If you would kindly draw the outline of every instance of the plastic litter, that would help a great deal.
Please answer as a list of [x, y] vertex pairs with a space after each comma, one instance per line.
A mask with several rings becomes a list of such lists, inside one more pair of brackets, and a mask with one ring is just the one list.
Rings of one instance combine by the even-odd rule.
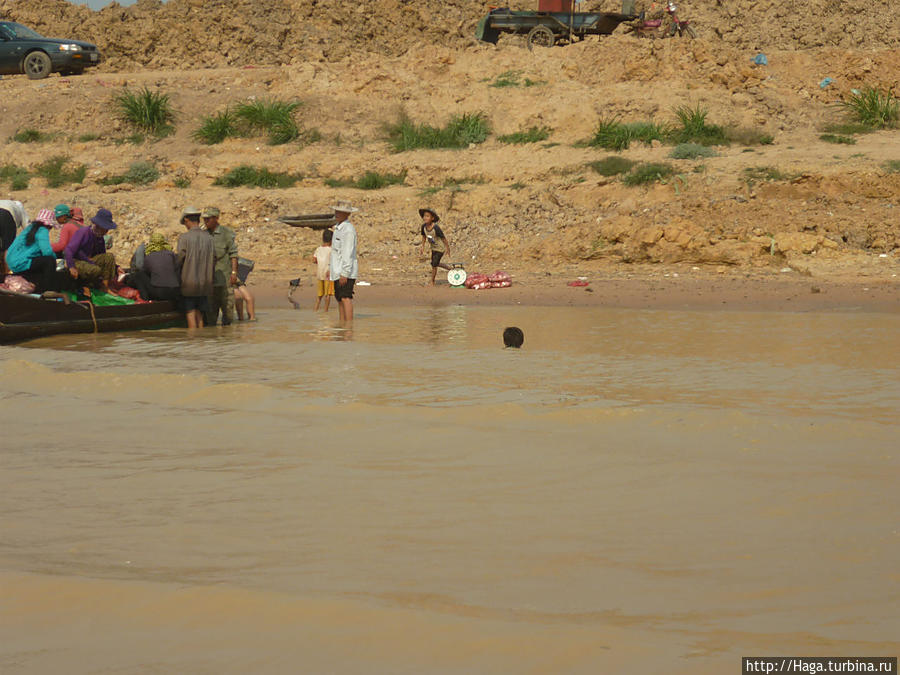
[[825, 77], [821, 82], [820, 80], [819, 87], [822, 89], [824, 89], [833, 83], [833, 79], [829, 77]]
[[757, 65], [768, 65], [768, 61], [766, 55], [762, 53], [758, 53], [758, 54], [750, 59]]
[[357, 281], [355, 285], [358, 286], [371, 286], [371, 284], [370, 282], [362, 281]]
[[579, 280], [574, 280], [567, 283], [567, 286], [572, 287], [585, 287], [589, 285], [588, 281], [577, 279]]

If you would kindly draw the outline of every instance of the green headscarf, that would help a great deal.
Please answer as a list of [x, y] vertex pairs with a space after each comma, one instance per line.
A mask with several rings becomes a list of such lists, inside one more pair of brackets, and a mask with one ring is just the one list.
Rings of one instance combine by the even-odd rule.
[[157, 232], [151, 235], [149, 242], [145, 248], [145, 254], [148, 254], [161, 251], [170, 251], [173, 249], [162, 233]]

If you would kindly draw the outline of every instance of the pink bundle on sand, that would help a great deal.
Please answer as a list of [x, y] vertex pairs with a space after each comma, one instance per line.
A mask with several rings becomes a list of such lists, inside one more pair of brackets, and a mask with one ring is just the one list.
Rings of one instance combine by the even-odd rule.
[[494, 288], [502, 288], [511, 286], [511, 279], [509, 275], [502, 271], [497, 271], [490, 275], [475, 273], [468, 276], [465, 282], [465, 287], [470, 289], [479, 290]]

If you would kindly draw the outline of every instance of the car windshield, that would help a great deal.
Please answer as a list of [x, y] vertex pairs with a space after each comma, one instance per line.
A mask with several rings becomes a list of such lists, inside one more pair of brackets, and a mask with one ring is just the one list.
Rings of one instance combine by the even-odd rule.
[[42, 36], [33, 30], [21, 24], [9, 22], [7, 23], [0, 24], [0, 28], [6, 36], [11, 38], [28, 39], [42, 38]]

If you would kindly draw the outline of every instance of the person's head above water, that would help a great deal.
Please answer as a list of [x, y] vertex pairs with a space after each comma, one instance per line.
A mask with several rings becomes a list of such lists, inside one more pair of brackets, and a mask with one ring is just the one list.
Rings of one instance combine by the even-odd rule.
[[503, 333], [504, 346], [508, 348], [521, 348], [524, 342], [524, 333], [519, 327], [507, 327]]

